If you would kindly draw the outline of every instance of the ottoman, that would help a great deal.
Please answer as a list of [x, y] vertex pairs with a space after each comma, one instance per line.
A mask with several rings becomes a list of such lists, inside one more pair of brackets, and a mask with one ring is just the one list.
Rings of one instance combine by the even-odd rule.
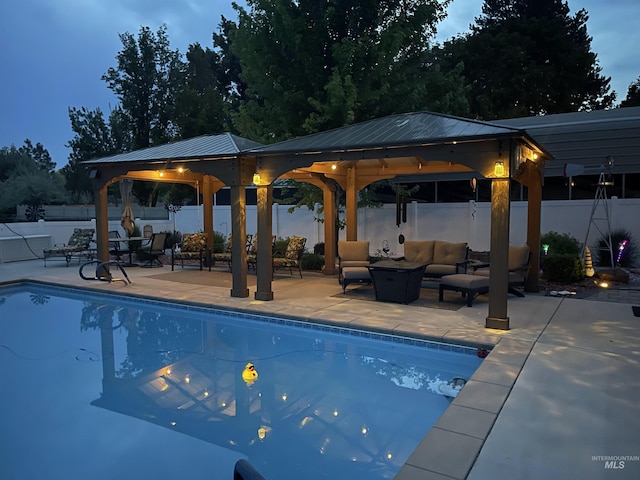
[[342, 273], [341, 282], [343, 290], [345, 294], [347, 285], [352, 283], [367, 284], [371, 284], [371, 278], [367, 267], [342, 267]]
[[473, 297], [478, 294], [488, 293], [489, 289], [489, 277], [483, 276], [478, 276], [466, 274], [454, 274], [443, 276], [441, 279], [439, 287], [439, 301], [443, 302], [443, 294], [444, 290], [450, 290], [460, 292], [467, 297], [467, 306], [470, 307], [472, 306]]

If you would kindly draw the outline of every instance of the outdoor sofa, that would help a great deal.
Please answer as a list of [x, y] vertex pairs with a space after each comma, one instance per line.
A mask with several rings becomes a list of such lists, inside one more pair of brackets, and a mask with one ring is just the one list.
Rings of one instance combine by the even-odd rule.
[[467, 243], [455, 243], [437, 240], [427, 240], [423, 241], [404, 241], [404, 255], [403, 259], [408, 262], [422, 263], [426, 265], [424, 277], [439, 278], [448, 275], [466, 273], [466, 268], [468, 261], [468, 247]]

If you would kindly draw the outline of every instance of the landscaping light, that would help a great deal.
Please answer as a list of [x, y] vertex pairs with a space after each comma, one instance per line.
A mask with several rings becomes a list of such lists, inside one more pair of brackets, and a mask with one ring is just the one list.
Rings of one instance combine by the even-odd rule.
[[628, 240], [624, 239], [626, 240], [622, 240], [619, 244], [618, 252], [616, 262], [618, 265], [620, 261], [625, 248], [628, 243]]
[[544, 256], [548, 255], [548, 253], [550, 245], [548, 244], [544, 244], [542, 245]]

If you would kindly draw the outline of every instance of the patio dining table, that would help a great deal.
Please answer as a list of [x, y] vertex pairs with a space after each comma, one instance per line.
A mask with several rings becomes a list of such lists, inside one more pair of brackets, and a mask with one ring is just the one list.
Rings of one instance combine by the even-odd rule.
[[[111, 238], [108, 238], [108, 242], [117, 242], [119, 243], [136, 241], [145, 242], [147, 243], [151, 241], [151, 237], [115, 237]], [[139, 265], [132, 262], [132, 250], [130, 247], [128, 250], [129, 259], [129, 263], [124, 265], [130, 267], [135, 266]], [[117, 260], [121, 262], [121, 256], [118, 250], [117, 256]]]

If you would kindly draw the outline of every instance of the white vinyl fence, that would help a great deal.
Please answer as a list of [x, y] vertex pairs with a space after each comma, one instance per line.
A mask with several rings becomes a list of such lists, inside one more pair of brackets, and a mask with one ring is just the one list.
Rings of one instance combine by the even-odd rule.
[[[371, 254], [381, 249], [385, 239], [393, 253], [402, 254], [403, 250], [398, 241], [399, 233], [409, 240], [436, 239], [457, 242], [467, 242], [474, 251], [485, 251], [490, 249], [490, 203], [409, 203], [406, 223], [396, 226], [396, 205], [385, 205], [380, 208], [367, 208], [358, 210], [358, 239], [370, 241]], [[596, 226], [604, 227], [604, 220], [596, 220], [590, 225], [591, 214], [594, 206], [594, 200], [576, 200], [572, 201], [544, 201], [541, 214], [541, 234], [552, 231], [573, 236], [582, 243], [590, 226], [590, 232], [587, 244], [592, 245], [601, 235]], [[312, 251], [314, 245], [324, 241], [324, 225], [314, 220], [317, 214], [304, 208], [288, 213], [289, 206], [273, 204], [273, 234], [282, 238], [298, 235], [307, 238], [307, 248]], [[95, 228], [95, 220], [90, 221], [62, 222], [47, 221], [0, 224], [0, 239], [19, 236], [49, 235], [51, 245], [67, 242], [75, 227]], [[613, 197], [607, 202], [612, 230], [624, 229], [630, 232], [634, 241], [640, 241], [640, 199], [620, 199]], [[142, 225], [151, 224], [155, 232], [170, 231], [177, 230], [183, 233], [197, 232], [203, 230], [202, 207], [184, 207], [168, 220], [153, 220], [137, 219], [136, 224], [142, 229]], [[526, 243], [527, 227], [527, 202], [511, 202], [510, 244], [519, 245]], [[214, 206], [213, 221], [214, 229], [226, 236], [231, 231], [231, 212], [229, 206]], [[257, 229], [257, 206], [247, 206], [246, 225], [247, 233], [255, 233]], [[600, 202], [593, 217], [605, 219], [604, 205]], [[119, 230], [124, 237], [119, 221], [109, 220], [109, 230]], [[0, 258], [14, 258], [14, 256], [0, 254]], [[3, 243], [7, 245], [12, 243], [0, 241], [0, 249]], [[345, 232], [341, 230], [340, 237], [344, 238]]]

